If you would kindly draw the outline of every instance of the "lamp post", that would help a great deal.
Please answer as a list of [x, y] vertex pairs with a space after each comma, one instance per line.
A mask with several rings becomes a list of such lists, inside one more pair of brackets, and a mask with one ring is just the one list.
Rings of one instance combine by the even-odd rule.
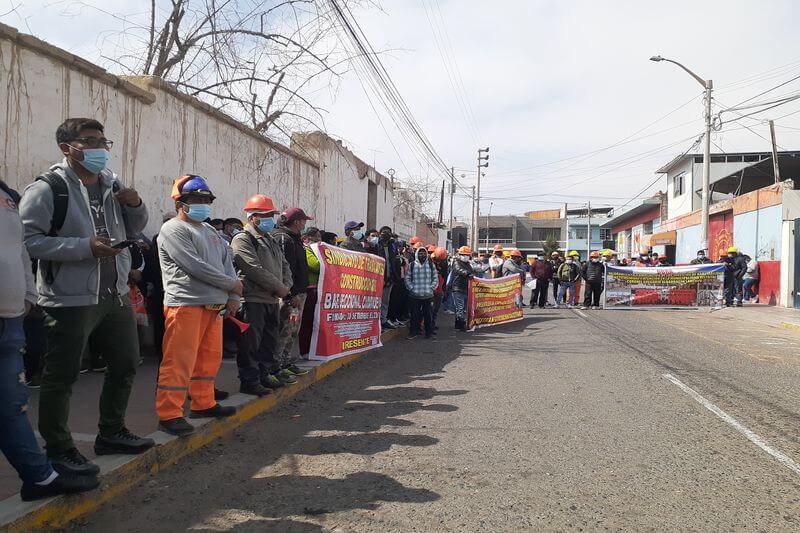
[[491, 213], [493, 205], [493, 202], [490, 202], [486, 224], [486, 240], [485, 238], [486, 246], [486, 253], [489, 254], [489, 238], [490, 222]]
[[709, 246], [709, 231], [710, 179], [710, 145], [711, 123], [711, 104], [713, 84], [712, 79], [705, 80], [679, 62], [656, 55], [650, 58], [651, 61], [658, 62], [664, 61], [672, 63], [678, 66], [690, 75], [705, 88], [705, 93], [704, 99], [705, 109], [704, 113], [705, 123], [704, 148], [703, 159], [703, 175], [701, 209], [701, 248], [706, 250], [708, 256]]

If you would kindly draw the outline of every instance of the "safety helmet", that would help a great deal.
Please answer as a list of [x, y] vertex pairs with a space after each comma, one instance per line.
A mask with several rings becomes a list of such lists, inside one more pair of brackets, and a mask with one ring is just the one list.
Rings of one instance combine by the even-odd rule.
[[422, 243], [421, 243], [418, 241], [414, 243], [413, 247], [415, 250], [423, 247]]
[[495, 252], [499, 251], [503, 251], [503, 247], [502, 246], [498, 244], [499, 245], [495, 245], [493, 249]]
[[338, 244], [342, 244], [344, 241], [344, 237], [340, 237], [342, 236], [336, 238], [336, 243]]
[[415, 236], [412, 236], [407, 243], [413, 245], [419, 243], [420, 241], [419, 237]]
[[247, 201], [244, 210], [247, 214], [257, 213], [261, 213], [265, 214], [277, 212], [272, 199], [264, 194], [257, 194], [250, 197]]
[[573, 256], [578, 256], [578, 258], [580, 254], [575, 250], [569, 252], [568, 256], [572, 257]]
[[611, 251], [609, 250], [604, 250], [602, 254], [603, 257], [611, 257], [612, 255]]
[[590, 258], [599, 258], [600, 254], [598, 251], [592, 251], [590, 254]]
[[436, 249], [436, 246], [434, 245], [430, 245], [427, 247], [427, 251], [430, 253], [434, 253]]
[[522, 257], [522, 255], [520, 251], [516, 249], [515, 249], [510, 252], [510, 256], [513, 257]]
[[512, 254], [508, 251], [505, 251], [504, 249], [502, 256], [505, 258], [507, 258]]
[[560, 256], [559, 252], [555, 251], [551, 253], [551, 257], [558, 257]]
[[448, 256], [448, 253], [446, 249], [442, 247], [437, 247], [434, 251], [434, 258], [438, 260], [446, 260]]
[[729, 254], [732, 253], [738, 253], [738, 248], [734, 246], [730, 246], [727, 251]]
[[472, 249], [468, 246], [463, 246], [458, 249], [458, 254], [463, 255], [471, 255], [472, 253]]
[[177, 201], [186, 196], [192, 195], [192, 196], [209, 198], [213, 201], [215, 197], [207, 183], [202, 177], [195, 175], [183, 175], [174, 179], [171, 194], [172, 199]]

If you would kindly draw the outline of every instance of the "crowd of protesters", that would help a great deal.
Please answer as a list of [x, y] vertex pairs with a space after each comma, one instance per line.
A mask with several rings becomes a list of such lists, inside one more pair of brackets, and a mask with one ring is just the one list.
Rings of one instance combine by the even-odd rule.
[[[380, 317], [382, 331], [408, 327], [408, 339], [436, 336], [439, 312], [455, 315], [455, 330], [467, 330], [467, 298], [470, 279], [516, 275], [531, 288], [530, 308], [547, 306], [550, 287], [556, 306], [573, 306], [581, 281], [585, 284], [584, 308], [600, 306], [605, 262], [618, 263], [610, 252], [593, 252], [583, 265], [576, 252], [523, 259], [522, 252], [495, 247], [492, 254], [480, 256], [464, 245], [451, 256], [445, 249], [413, 237], [405, 242], [389, 226], [366, 230], [363, 221], [347, 221], [341, 235], [307, 224], [314, 219], [297, 206], [279, 210], [270, 196], [258, 193], [243, 203], [244, 217], [212, 218], [215, 195], [204, 177], [188, 174], [175, 179], [169, 192], [175, 211], [164, 216], [158, 233], [150, 238], [142, 234], [150, 215], [136, 190], [121, 185], [106, 165], [113, 142], [106, 138], [103, 125], [94, 119], [72, 118], [59, 125], [55, 137], [63, 159], [34, 180], [21, 196], [0, 180], [4, 284], [0, 285], [0, 406], [0, 446], [22, 480], [23, 501], [97, 488], [100, 468], [77, 450], [68, 425], [72, 389], [80, 374], [91, 369], [104, 372], [94, 450], [97, 455], [140, 454], [154, 446], [153, 439], [135, 435], [125, 427], [126, 410], [141, 357], [137, 322], [151, 324], [159, 369], [155, 392], [155, 409], [161, 431], [183, 437], [196, 431], [185, 418], [184, 403], [190, 398], [189, 418], [230, 417], [236, 408], [219, 404], [229, 394], [213, 387], [225, 351], [235, 352], [241, 393], [263, 397], [282, 387], [293, 386], [308, 371], [298, 362], [309, 355], [320, 271], [320, 261], [311, 246], [319, 242], [383, 258], [385, 267]], [[731, 247], [726, 258], [726, 301], [750, 299], [758, 277], [757, 264]], [[38, 428], [46, 450], [41, 451], [26, 413], [29, 387], [40, 388]], [[666, 265], [666, 258], [640, 253], [637, 266]]]
[[[2, 268], [6, 278], [0, 293], [0, 363], [2, 370], [0, 426], [2, 450], [22, 480], [21, 498], [25, 501], [96, 488], [100, 469], [77, 449], [68, 425], [73, 386], [81, 373], [92, 370], [104, 373], [94, 451], [97, 455], [140, 454], [154, 446], [153, 439], [132, 434], [124, 424], [128, 403], [141, 357], [138, 325], [150, 324], [159, 365], [154, 401], [159, 430], [182, 437], [196, 431], [185, 417], [184, 403], [190, 399], [189, 418], [229, 417], [236, 409], [219, 403], [230, 394], [213, 387], [225, 351], [235, 352], [241, 393], [266, 397], [275, 389], [294, 385], [307, 372], [297, 359], [309, 356], [320, 265], [311, 245], [321, 242], [385, 259], [381, 314], [382, 330], [408, 327], [409, 338], [435, 336], [439, 310], [456, 314], [456, 329], [466, 330], [466, 298], [469, 277], [488, 271], [466, 248], [452, 259], [444, 248], [423, 245], [416, 236], [404, 242], [388, 226], [364, 231], [363, 221], [346, 222], [342, 235], [307, 225], [314, 219], [297, 206], [278, 210], [269, 195], [257, 194], [243, 204], [244, 217], [212, 218], [215, 195], [204, 177], [188, 174], [175, 179], [169, 192], [175, 211], [164, 215], [157, 235], [144, 236], [149, 211], [136, 190], [123, 186], [106, 166], [112, 144], [98, 120], [73, 117], [59, 126], [54, 137], [63, 158], [34, 180], [21, 195], [0, 181], [4, 223]], [[26, 413], [29, 388], [40, 388], [38, 429], [46, 447], [41, 451]], [[521, 257], [515, 257], [505, 268], [521, 263]]]

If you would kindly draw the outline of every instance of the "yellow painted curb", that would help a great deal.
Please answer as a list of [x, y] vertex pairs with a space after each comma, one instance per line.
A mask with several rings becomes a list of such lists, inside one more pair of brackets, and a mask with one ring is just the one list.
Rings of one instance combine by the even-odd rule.
[[[21, 532], [43, 527], [58, 528], [82, 516], [94, 511], [107, 502], [125, 493], [149, 475], [166, 469], [175, 464], [178, 460], [239, 427], [301, 391], [320, 381], [335, 371], [364, 357], [369, 351], [341, 357], [315, 367], [309, 375], [300, 377], [297, 385], [279, 389], [273, 394], [264, 398], [257, 398], [241, 406], [232, 417], [214, 420], [198, 428], [196, 433], [188, 437], [176, 439], [157, 446], [120, 467], [101, 476], [101, 486], [96, 490], [77, 495], [60, 496], [41, 504], [23, 516], [7, 524], [0, 524], [0, 530], [5, 531]], [[396, 338], [403, 330], [391, 330], [381, 336], [384, 344]]]
[[800, 324], [789, 322], [783, 321], [780, 323], [780, 327], [786, 329], [795, 331], [800, 332]]

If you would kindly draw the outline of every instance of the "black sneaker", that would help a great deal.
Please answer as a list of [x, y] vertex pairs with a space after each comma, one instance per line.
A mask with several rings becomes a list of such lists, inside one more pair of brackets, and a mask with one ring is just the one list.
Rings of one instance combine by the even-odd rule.
[[62, 494], [68, 494], [88, 491], [97, 488], [100, 483], [96, 476], [67, 474], [59, 474], [59, 475], [47, 485], [37, 485], [33, 483], [23, 485], [20, 492], [21, 499], [24, 501], [30, 501], [42, 499]]
[[193, 434], [195, 431], [195, 427], [188, 423], [185, 418], [181, 417], [175, 419], [165, 420], [159, 420], [158, 429], [174, 436], [183, 437]]
[[223, 406], [217, 403], [213, 407], [202, 410], [190, 410], [190, 418], [222, 418], [231, 416], [236, 413], [236, 408], [232, 406]]
[[262, 397], [272, 394], [272, 390], [263, 386], [260, 382], [255, 382], [253, 383], [241, 383], [239, 391], [240, 393]]
[[95, 464], [86, 459], [75, 447], [62, 453], [48, 456], [53, 468], [60, 474], [65, 474], [91, 476], [95, 476], [100, 473], [100, 468]]
[[285, 386], [285, 383], [277, 376], [273, 374], [265, 374], [261, 376], [260, 381], [261, 385], [267, 388], [272, 389], [277, 389]]
[[26, 380], [26, 386], [30, 389], [40, 389], [41, 387], [41, 376], [39, 375], [35, 375], [33, 376], [32, 376]]
[[227, 399], [230, 395], [230, 393], [215, 388], [214, 391], [214, 397], [216, 401], [221, 401]]
[[150, 438], [142, 438], [131, 433], [127, 428], [124, 428], [113, 435], [108, 436], [98, 435], [95, 441], [94, 450], [97, 455], [124, 454], [140, 454], [153, 447], [155, 444], [154, 440]]
[[411, 333], [407, 336], [407, 340], [411, 340], [415, 339], [420, 335], [416, 333]]
[[295, 376], [290, 372], [286, 369], [282, 369], [275, 374], [274, 374], [283, 384], [288, 385], [296, 384], [297, 380]]
[[284, 368], [284, 369], [291, 373], [292, 375], [297, 376], [307, 375], [310, 371], [307, 369], [303, 369], [299, 367], [294, 364], [291, 364]]

